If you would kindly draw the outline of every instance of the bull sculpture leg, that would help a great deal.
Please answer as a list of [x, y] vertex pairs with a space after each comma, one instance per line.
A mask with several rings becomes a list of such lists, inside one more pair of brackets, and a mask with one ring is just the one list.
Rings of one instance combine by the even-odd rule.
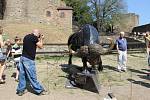
[[83, 57], [82, 59], [83, 65], [83, 70], [87, 70], [88, 66], [87, 65], [87, 57]]
[[103, 69], [102, 63], [101, 56], [99, 58], [98, 67], [98, 71], [102, 71]]
[[71, 43], [68, 47], [69, 51], [69, 57], [68, 64], [71, 65], [72, 63], [72, 49], [71, 48], [72, 44]]
[[72, 53], [69, 54], [69, 59], [68, 64], [71, 65], [72, 63]]

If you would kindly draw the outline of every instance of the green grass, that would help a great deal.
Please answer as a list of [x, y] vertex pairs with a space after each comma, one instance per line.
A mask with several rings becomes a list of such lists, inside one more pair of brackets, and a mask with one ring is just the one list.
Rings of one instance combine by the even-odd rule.
[[[109, 66], [104, 68], [103, 72], [100, 72], [99, 75], [99, 84], [105, 87], [109, 87], [124, 86], [128, 86], [131, 84], [129, 80], [127, 79], [140, 80], [139, 76], [137, 75], [143, 74], [139, 72], [144, 72], [144, 71], [140, 69], [146, 69], [147, 61], [145, 57], [145, 54], [129, 54], [128, 57], [127, 68], [131, 69], [126, 72], [120, 73], [114, 70], [115, 69], [117, 68], [117, 55], [108, 55], [102, 56], [103, 65], [107, 66]], [[41, 77], [42, 83], [45, 84], [46, 88], [48, 85], [49, 87], [49, 89], [56, 90], [61, 90], [70, 93], [76, 93], [74, 92], [79, 90], [69, 90], [65, 89], [65, 86], [64, 86], [67, 79], [68, 78], [65, 78], [67, 75], [68, 74], [62, 71], [60, 66], [61, 64], [65, 64], [68, 62], [68, 58], [67, 56], [63, 57], [59, 57], [43, 56], [38, 56], [36, 59], [36, 60], [41, 62], [41, 66], [45, 60], [51, 63], [53, 67], [48, 70], [48, 74], [47, 76], [46, 66], [45, 69], [41, 70], [40, 71], [39, 73]], [[77, 65], [82, 66], [82, 62], [80, 58], [74, 57], [73, 58], [73, 64]], [[80, 92], [83, 93], [83, 91], [79, 89]], [[49, 85], [48, 84], [49, 82]]]

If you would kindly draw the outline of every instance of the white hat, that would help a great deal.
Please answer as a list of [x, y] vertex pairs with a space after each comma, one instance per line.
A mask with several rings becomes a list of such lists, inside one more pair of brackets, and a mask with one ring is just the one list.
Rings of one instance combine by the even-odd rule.
[[125, 32], [121, 31], [120, 34], [125, 34]]

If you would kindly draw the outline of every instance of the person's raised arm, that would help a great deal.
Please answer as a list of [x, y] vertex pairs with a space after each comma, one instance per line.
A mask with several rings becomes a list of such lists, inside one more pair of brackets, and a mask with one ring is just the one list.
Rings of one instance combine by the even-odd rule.
[[119, 55], [119, 51], [118, 42], [116, 39], [116, 48]]
[[148, 56], [149, 54], [149, 39], [150, 38], [146, 37], [146, 42], [145, 40], [146, 44], [146, 49]]
[[42, 49], [44, 47], [43, 43], [44, 35], [41, 35], [38, 42], [36, 44], [38, 48]]

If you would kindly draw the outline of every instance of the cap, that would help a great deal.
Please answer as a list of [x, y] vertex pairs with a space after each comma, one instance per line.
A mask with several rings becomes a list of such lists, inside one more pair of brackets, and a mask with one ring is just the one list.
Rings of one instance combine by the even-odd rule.
[[21, 37], [20, 39], [17, 35], [15, 38], [15, 40], [21, 40]]

